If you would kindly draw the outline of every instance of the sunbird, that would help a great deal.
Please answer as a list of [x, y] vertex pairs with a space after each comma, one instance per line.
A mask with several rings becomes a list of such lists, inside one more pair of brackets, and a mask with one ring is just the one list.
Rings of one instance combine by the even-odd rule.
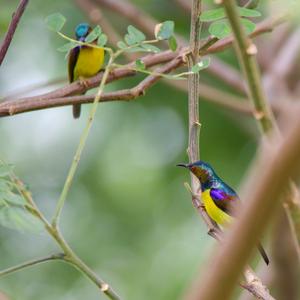
[[[84, 45], [79, 45], [71, 50], [69, 54], [68, 67], [69, 82], [71, 83], [79, 79], [85, 86], [85, 79], [93, 76], [97, 74], [101, 69], [103, 65], [104, 61], [104, 49], [91, 47]], [[86, 23], [80, 23], [75, 29], [75, 35], [77, 40], [81, 42], [85, 42], [85, 40], [88, 35], [92, 30], [91, 26]], [[81, 110], [81, 104], [73, 104], [73, 118], [79, 118]], [[91, 43], [97, 44], [96, 40]]]
[[[236, 192], [219, 177], [211, 166], [207, 163], [203, 161], [197, 161], [189, 164], [182, 163], [177, 165], [183, 167], [188, 168], [199, 180], [201, 184], [202, 195], [201, 196], [205, 209], [210, 218], [220, 225], [224, 227], [228, 226], [233, 220], [232, 214], [235, 208], [241, 202]], [[269, 259], [264, 249], [260, 243], [259, 243], [257, 247], [263, 259], [268, 266], [269, 263]]]

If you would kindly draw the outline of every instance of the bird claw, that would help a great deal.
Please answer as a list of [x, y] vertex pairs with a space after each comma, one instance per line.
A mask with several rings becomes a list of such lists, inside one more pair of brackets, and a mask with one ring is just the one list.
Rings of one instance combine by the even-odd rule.
[[79, 78], [79, 82], [81, 86], [83, 86], [86, 90], [89, 86], [87, 80], [83, 77], [80, 76]]

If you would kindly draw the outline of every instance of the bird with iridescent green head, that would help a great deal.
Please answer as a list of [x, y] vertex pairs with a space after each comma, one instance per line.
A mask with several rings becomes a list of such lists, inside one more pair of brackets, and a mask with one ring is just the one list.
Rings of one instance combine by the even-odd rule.
[[[69, 54], [68, 68], [69, 80], [70, 84], [74, 81], [79, 80], [85, 84], [85, 79], [93, 76], [97, 74], [101, 69], [103, 65], [104, 61], [104, 49], [91, 47], [84, 45], [79, 45], [71, 50]], [[75, 32], [76, 40], [81, 42], [85, 42], [85, 40], [88, 35], [92, 30], [89, 24], [85, 23], [81, 23], [75, 28]], [[73, 104], [73, 114], [74, 118], [79, 118], [81, 110], [81, 104]], [[96, 44], [96, 40], [91, 42], [92, 44]]]
[[[236, 210], [236, 206], [240, 205], [240, 200], [236, 192], [219, 177], [211, 166], [207, 163], [203, 161], [198, 161], [188, 164], [179, 164], [177, 165], [188, 169], [197, 177], [200, 182], [202, 192], [201, 197], [206, 211], [210, 218], [220, 225], [224, 227], [228, 226], [233, 220], [233, 214]], [[258, 249], [264, 260], [269, 265], [269, 259], [266, 253], [261, 244], [258, 244]]]

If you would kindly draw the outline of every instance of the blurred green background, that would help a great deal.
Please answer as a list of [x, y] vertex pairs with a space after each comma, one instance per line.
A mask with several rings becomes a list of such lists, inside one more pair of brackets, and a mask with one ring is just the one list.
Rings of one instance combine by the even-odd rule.
[[[146, 96], [130, 103], [111, 103], [101, 104], [63, 213], [62, 230], [66, 238], [79, 256], [107, 281], [126, 299], [178, 299], [185, 293], [194, 277], [203, 270], [215, 242], [207, 236], [207, 229], [192, 206], [190, 196], [182, 184], [189, 179], [189, 174], [175, 165], [180, 162], [186, 162], [187, 132], [187, 94], [160, 82], [148, 91]], [[0, 127], [1, 144], [0, 157], [15, 166], [16, 173], [28, 184], [36, 201], [47, 216], [51, 216], [60, 193], [90, 107], [86, 105], [81, 120], [73, 120], [70, 107], [33, 112], [2, 119]], [[71, 36], [77, 23], [87, 20], [72, 0], [36, 0], [30, 2], [22, 19], [8, 53], [0, 69], [0, 95], [5, 96], [23, 87], [57, 78], [66, 77], [67, 65], [64, 55], [55, 49], [65, 42], [45, 27], [44, 18], [55, 12], [61, 12], [68, 20], [63, 32]], [[257, 132], [254, 124], [247, 117], [234, 115], [206, 102], [201, 102], [201, 158], [211, 163], [217, 171], [228, 183], [237, 189], [255, 150]], [[0, 279], [0, 289], [12, 299], [32, 300], [39, 299], [105, 299], [93, 284], [73, 268], [60, 262], [50, 262]], [[28, 232], [21, 233], [1, 227], [0, 267], [5, 268], [26, 260], [56, 252], [56, 246], [45, 233], [35, 234]], [[165, 0], [134, 1], [147, 12], [161, 21], [172, 19], [176, 21], [176, 31], [188, 37], [189, 15], [171, 1]], [[18, 1], [14, 0], [0, 0], [0, 37], [2, 38]], [[109, 88], [114, 90], [133, 86], [142, 76], [124, 80], [111, 84]], [[219, 88], [226, 89], [221, 82], [202, 72], [202, 79]], [[115, 25], [125, 32], [127, 24], [121, 17], [114, 17]], [[232, 50], [228, 50], [220, 56], [227, 61], [236, 64]]]

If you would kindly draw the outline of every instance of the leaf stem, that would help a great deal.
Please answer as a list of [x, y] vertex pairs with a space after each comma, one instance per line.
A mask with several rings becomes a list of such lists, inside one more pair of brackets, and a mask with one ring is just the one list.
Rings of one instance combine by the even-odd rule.
[[35, 265], [54, 260], [64, 260], [64, 254], [62, 253], [57, 253], [59, 254], [55, 254], [48, 256], [44, 257], [28, 261], [18, 265], [0, 271], [0, 277], [3, 277], [10, 274]]

